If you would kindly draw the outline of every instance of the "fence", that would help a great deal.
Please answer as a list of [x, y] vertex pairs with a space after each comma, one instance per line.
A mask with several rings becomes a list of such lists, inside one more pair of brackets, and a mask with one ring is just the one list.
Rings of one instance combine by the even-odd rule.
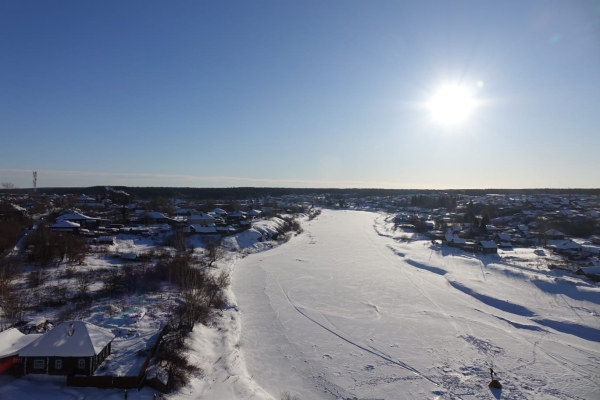
[[163, 336], [169, 332], [169, 326], [167, 325], [162, 330], [143, 364], [139, 373], [137, 376], [67, 376], [66, 386], [79, 387], [88, 387], [126, 389], [138, 389], [143, 386], [146, 370], [150, 361], [154, 355], [163, 338]]

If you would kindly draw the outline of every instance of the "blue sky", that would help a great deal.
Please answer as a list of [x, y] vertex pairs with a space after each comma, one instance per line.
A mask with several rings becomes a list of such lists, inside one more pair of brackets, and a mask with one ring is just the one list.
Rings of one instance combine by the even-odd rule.
[[[31, 171], [37, 170], [39, 187], [105, 185], [226, 187], [237, 186], [444, 188], [599, 187], [600, 178], [600, 1], [184, 1], [4, 1], [0, 2], [0, 181], [31, 188]], [[449, 126], [433, 119], [427, 104], [439, 89], [451, 83], [470, 90], [476, 105], [464, 122]]]

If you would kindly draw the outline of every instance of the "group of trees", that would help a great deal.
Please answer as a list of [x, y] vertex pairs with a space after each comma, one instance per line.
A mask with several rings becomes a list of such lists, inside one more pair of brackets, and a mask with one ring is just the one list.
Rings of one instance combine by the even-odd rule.
[[0, 309], [1, 313], [0, 317], [0, 329], [4, 329], [20, 320], [24, 310], [24, 299], [17, 289], [15, 284], [15, 280], [21, 268], [21, 262], [16, 256], [7, 256], [5, 257], [0, 257]]
[[[192, 329], [197, 322], [204, 323], [209, 319], [211, 309], [220, 307], [224, 301], [224, 295], [223, 290], [228, 287], [230, 282], [229, 275], [225, 272], [215, 273], [209, 268], [210, 264], [186, 253], [181, 253], [160, 264], [164, 266], [163, 270], [168, 273], [168, 279], [180, 289], [182, 303], [172, 322], [176, 326], [186, 326]], [[212, 262], [216, 261], [213, 257]]]
[[27, 255], [28, 261], [40, 267], [45, 267], [53, 264], [58, 267], [65, 260], [70, 263], [82, 264], [88, 251], [88, 247], [85, 238], [74, 235], [69, 232], [54, 232], [46, 225], [42, 224], [32, 233], [28, 239], [27, 246]]
[[428, 208], [444, 208], [450, 211], [455, 210], [457, 206], [456, 196], [450, 195], [413, 195], [410, 200], [410, 206]]

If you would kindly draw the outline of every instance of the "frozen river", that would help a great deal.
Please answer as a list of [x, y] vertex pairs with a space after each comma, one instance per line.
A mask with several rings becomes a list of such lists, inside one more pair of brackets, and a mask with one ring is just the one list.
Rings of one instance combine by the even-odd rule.
[[[475, 257], [426, 241], [400, 241], [379, 214], [349, 211], [325, 211], [317, 219], [304, 224], [305, 232], [279, 248], [249, 256], [237, 262], [233, 278], [233, 288], [242, 317], [241, 346], [251, 378], [275, 398], [285, 391], [304, 399], [412, 399], [459, 398], [463, 399], [600, 398], [600, 320], [598, 316], [600, 293], [598, 286], [587, 282], [573, 283], [549, 270], [535, 270], [519, 264], [509, 264], [494, 256]], [[488, 389], [489, 367], [493, 367], [504, 386], [501, 392]]]

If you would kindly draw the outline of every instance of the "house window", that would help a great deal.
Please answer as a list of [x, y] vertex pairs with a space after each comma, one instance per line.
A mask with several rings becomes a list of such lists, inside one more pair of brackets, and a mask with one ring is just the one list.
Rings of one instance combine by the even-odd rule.
[[78, 360], [78, 369], [85, 369], [85, 359], [82, 358]]
[[58, 369], [62, 369], [62, 359], [56, 359], [55, 362], [55, 369], [60, 370]]
[[34, 362], [34, 369], [44, 369], [45, 367], [45, 360], [43, 359], [35, 359]]

